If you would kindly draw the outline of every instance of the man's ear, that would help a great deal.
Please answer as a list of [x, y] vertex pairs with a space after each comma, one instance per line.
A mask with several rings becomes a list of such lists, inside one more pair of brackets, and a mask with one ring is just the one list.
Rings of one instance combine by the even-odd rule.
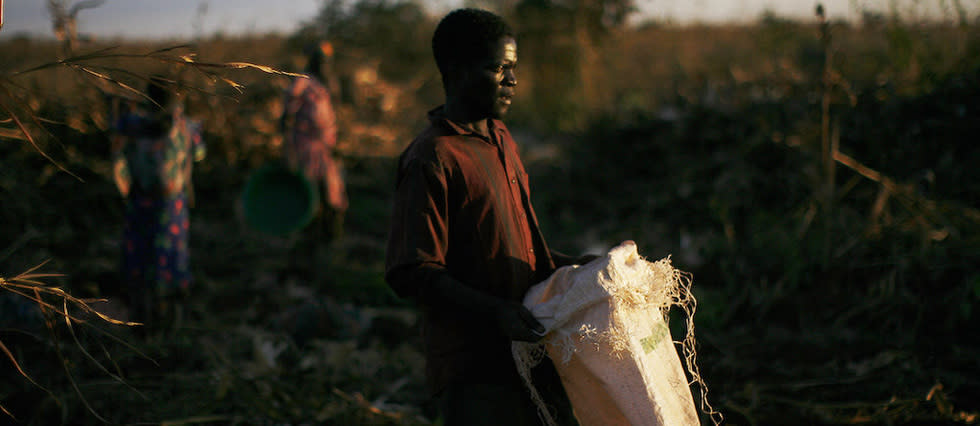
[[447, 65], [445, 74], [443, 76], [444, 87], [447, 94], [456, 93], [460, 85], [465, 79], [466, 68], [454, 62]]

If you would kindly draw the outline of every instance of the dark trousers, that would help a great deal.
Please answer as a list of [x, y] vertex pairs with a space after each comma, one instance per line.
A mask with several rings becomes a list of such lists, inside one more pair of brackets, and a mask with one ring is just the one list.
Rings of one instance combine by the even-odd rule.
[[[453, 382], [438, 396], [442, 418], [445, 426], [498, 426], [502, 425], [515, 426], [536, 426], [545, 424], [538, 411], [538, 406], [534, 403], [522, 378], [514, 370], [513, 374], [506, 374], [493, 377], [483, 377]], [[546, 357], [540, 365], [532, 369], [532, 379], [537, 390], [554, 420], [561, 426], [578, 426], [570, 402], [551, 361]]]

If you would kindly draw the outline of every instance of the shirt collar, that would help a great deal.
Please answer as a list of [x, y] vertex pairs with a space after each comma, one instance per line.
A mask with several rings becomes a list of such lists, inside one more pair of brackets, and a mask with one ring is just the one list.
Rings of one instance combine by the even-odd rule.
[[[444, 105], [434, 108], [428, 112], [428, 118], [433, 125], [440, 125], [450, 131], [457, 135], [474, 136], [491, 143], [493, 142], [480, 134], [466, 128], [451, 120], [444, 115]], [[488, 133], [493, 134], [502, 127], [502, 123], [495, 119], [488, 119]]]

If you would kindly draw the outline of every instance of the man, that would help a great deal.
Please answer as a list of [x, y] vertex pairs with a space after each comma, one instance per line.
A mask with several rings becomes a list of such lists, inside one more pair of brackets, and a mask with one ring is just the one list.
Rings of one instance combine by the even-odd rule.
[[[512, 31], [499, 16], [482, 10], [462, 9], [448, 14], [438, 25], [431, 44], [443, 82], [446, 104], [429, 112], [430, 125], [406, 148], [399, 160], [396, 191], [386, 264], [386, 280], [398, 295], [414, 300], [421, 309], [427, 380], [439, 400], [445, 425], [520, 425], [541, 424], [537, 412], [516, 370], [510, 349], [512, 341], [539, 341], [544, 329], [520, 303], [529, 287], [550, 275], [556, 267], [590, 259], [573, 259], [548, 250], [530, 201], [527, 176], [510, 133], [501, 120], [510, 108], [516, 84], [517, 47]], [[553, 365], [546, 361], [531, 373], [549, 408], [561, 424], [577, 424]]]

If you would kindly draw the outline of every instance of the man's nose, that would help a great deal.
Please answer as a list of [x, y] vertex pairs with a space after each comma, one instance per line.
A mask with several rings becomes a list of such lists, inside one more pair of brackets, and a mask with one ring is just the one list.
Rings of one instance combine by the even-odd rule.
[[512, 70], [506, 70], [504, 74], [503, 85], [512, 87], [517, 85], [516, 73]]

